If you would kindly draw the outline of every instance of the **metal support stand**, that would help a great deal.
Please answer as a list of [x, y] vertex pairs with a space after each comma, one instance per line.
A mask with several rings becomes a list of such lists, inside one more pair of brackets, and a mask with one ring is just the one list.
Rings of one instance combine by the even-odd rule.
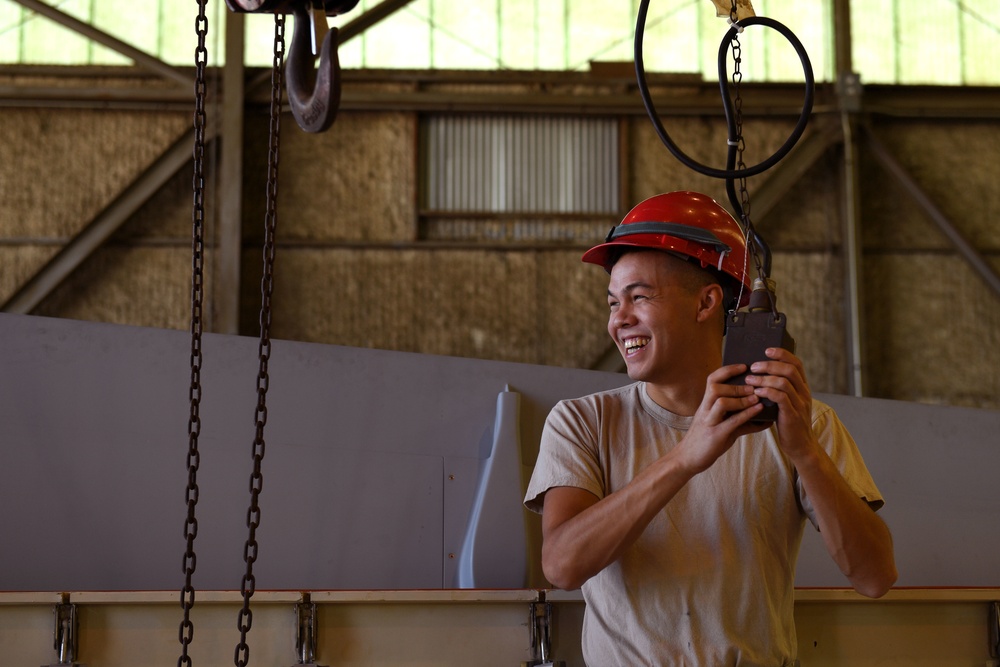
[[544, 591], [539, 591], [537, 601], [530, 603], [529, 620], [530, 643], [532, 659], [521, 663], [521, 667], [565, 667], [565, 661], [556, 661], [551, 658], [551, 632], [552, 604], [546, 600]]
[[295, 645], [298, 661], [295, 667], [301, 666], [312, 667], [324, 667], [315, 663], [316, 649], [316, 605], [311, 602], [309, 593], [304, 593], [302, 601], [294, 606], [296, 621], [296, 632]]
[[993, 664], [1000, 662], [996, 659], [1000, 658], [1000, 601], [994, 601], [989, 605], [988, 620], [988, 628], [989, 650], [990, 657], [994, 659]]
[[57, 654], [58, 663], [47, 665], [41, 667], [86, 667], [81, 663], [75, 662], [78, 648], [78, 619], [75, 605], [70, 603], [68, 595], [63, 594], [61, 603], [54, 606], [54, 648]]

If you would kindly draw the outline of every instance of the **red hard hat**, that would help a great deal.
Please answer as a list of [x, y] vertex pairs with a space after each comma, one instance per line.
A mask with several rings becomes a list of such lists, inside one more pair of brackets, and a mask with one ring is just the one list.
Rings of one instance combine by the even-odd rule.
[[746, 262], [746, 239], [742, 228], [728, 211], [711, 198], [703, 194], [687, 191], [680, 191], [656, 195], [637, 204], [607, 236], [605, 242], [590, 249], [582, 257], [583, 261], [601, 266], [610, 271], [620, 249], [639, 248], [662, 250], [698, 261], [702, 267], [718, 270], [745, 286], [741, 306], [748, 300], [751, 288]]

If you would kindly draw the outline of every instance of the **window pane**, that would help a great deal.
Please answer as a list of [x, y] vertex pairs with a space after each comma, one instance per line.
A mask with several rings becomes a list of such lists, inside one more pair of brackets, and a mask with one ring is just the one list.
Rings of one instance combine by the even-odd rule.
[[[430, 66], [435, 69], [455, 68], [456, 63], [463, 63], [463, 68], [476, 69], [499, 69], [501, 65], [498, 55], [499, 44], [497, 0], [434, 0], [427, 3], [414, 3], [410, 6], [423, 5], [424, 11], [432, 12], [426, 18], [433, 31], [431, 36], [433, 47]], [[414, 7], [415, 15], [420, 7]], [[409, 49], [414, 49], [411, 43]]]
[[867, 0], [863, 3], [852, 3], [851, 10], [852, 56], [855, 70], [861, 75], [863, 83], [886, 83], [895, 82], [897, 77], [896, 68], [897, 62], [895, 12], [895, 0]]
[[997, 84], [999, 78], [996, 61], [986, 54], [997, 54], [997, 44], [1000, 37], [1000, 22], [996, 17], [996, 4], [992, 1], [988, 9], [986, 0], [964, 0], [961, 6], [962, 11], [960, 33], [962, 37], [963, 77], [962, 83], [973, 85]]
[[[639, 0], [614, 3], [587, 0], [415, 0], [342, 46], [339, 55], [343, 68], [587, 70], [591, 61], [631, 61]], [[989, 58], [1000, 36], [1000, 21], [988, 0], [926, 0], [916, 3], [899, 0], [854, 0], [851, 5], [853, 63], [863, 83], [998, 85], [1000, 73]], [[55, 8], [168, 63], [188, 67], [194, 62], [196, 1], [167, 0], [46, 0]], [[729, 27], [708, 0], [650, 0], [645, 28], [643, 61], [648, 72], [699, 73], [707, 80], [716, 81], [719, 44]], [[129, 59], [9, 0], [0, 0], [0, 63], [130, 65]], [[808, 52], [817, 81], [833, 81], [832, 0], [754, 0], [756, 14], [776, 19], [792, 30]], [[741, 38], [745, 81], [802, 81], [799, 61], [782, 35], [762, 27], [750, 27]], [[271, 14], [247, 14], [245, 62], [252, 67], [268, 67], [272, 64], [274, 19]], [[223, 0], [207, 0], [209, 65], [221, 65], [227, 8]], [[349, 13], [331, 19], [331, 25], [343, 26], [383, 0], [362, 0]], [[286, 23], [286, 41], [294, 32], [294, 19]]]
[[0, 62], [20, 62], [22, 54], [21, 50], [22, 44], [24, 17], [25, 11], [21, 6], [11, 2], [0, 2]]
[[[23, 15], [22, 34], [22, 54], [23, 62], [42, 64], [66, 64], [89, 63], [91, 42], [82, 36], [30, 11], [25, 11]], [[60, 10], [76, 19], [86, 22], [90, 22], [89, 3], [82, 0], [74, 0], [59, 5]]]
[[918, 3], [905, 3], [898, 14], [899, 30], [898, 79], [895, 83], [912, 84], [956, 84], [961, 82], [961, 62], [959, 48], [959, 20], [958, 7], [953, 0], [923, 0]]
[[[500, 4], [499, 58], [505, 68], [521, 70], [533, 70], [541, 68], [540, 50], [542, 36], [538, 21], [539, 7], [535, 0], [509, 0]], [[561, 4], [550, 0], [550, 4]]]

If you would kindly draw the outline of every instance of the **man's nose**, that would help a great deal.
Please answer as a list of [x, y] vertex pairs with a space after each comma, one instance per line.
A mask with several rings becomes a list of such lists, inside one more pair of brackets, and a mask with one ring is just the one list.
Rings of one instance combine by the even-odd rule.
[[623, 303], [618, 306], [613, 315], [613, 325], [617, 328], [628, 326], [634, 322], [634, 313], [630, 304]]

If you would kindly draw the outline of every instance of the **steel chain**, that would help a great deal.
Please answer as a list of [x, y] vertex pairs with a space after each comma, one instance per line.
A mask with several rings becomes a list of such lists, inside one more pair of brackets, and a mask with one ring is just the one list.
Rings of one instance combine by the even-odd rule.
[[[745, 171], [746, 165], [744, 159], [745, 144], [743, 129], [741, 86], [742, 79], [741, 64], [742, 50], [738, 29], [731, 42], [734, 67], [732, 77], [734, 92], [733, 104], [737, 146], [737, 154], [736, 169]], [[747, 246], [753, 259], [758, 275], [763, 275], [763, 265], [758, 246], [755, 240], [756, 236], [750, 215], [751, 207], [746, 176], [739, 177], [741, 204], [741, 216], [747, 235]], [[733, 25], [737, 25], [737, 0], [733, 0], [730, 16], [730, 21]]]
[[205, 108], [206, 91], [205, 72], [208, 56], [206, 45], [208, 22], [206, 12], [207, 0], [198, 0], [199, 10], [195, 25], [197, 34], [195, 92], [193, 171], [192, 253], [190, 387], [189, 391], [190, 411], [188, 428], [189, 436], [189, 447], [187, 456], [188, 482], [186, 489], [187, 515], [184, 526], [186, 545], [182, 566], [185, 578], [181, 594], [183, 617], [179, 629], [181, 649], [177, 667], [191, 667], [192, 661], [188, 653], [193, 637], [194, 627], [190, 617], [195, 600], [195, 591], [192, 582], [196, 564], [194, 545], [198, 528], [196, 509], [199, 494], [197, 475], [200, 462], [198, 443], [201, 427], [200, 411], [201, 391], [200, 377], [202, 362], [202, 316], [204, 296], [204, 170], [206, 117]]
[[270, 332], [271, 316], [271, 299], [273, 292], [273, 267], [274, 263], [280, 127], [280, 117], [283, 83], [284, 30], [285, 16], [275, 12], [275, 29], [269, 133], [268, 165], [266, 195], [265, 235], [263, 254], [263, 273], [261, 283], [261, 295], [259, 355], [257, 386], [258, 401], [255, 415], [256, 431], [253, 446], [253, 471], [250, 478], [250, 505], [247, 513], [248, 537], [244, 550], [246, 571], [241, 583], [243, 603], [237, 624], [241, 635], [233, 657], [237, 667], [245, 667], [249, 661], [249, 649], [246, 639], [252, 624], [250, 601], [255, 589], [253, 566], [257, 557], [258, 546], [255, 535], [260, 521], [259, 496], [262, 490], [261, 466], [265, 451], [264, 429], [267, 419], [266, 396], [269, 382], [268, 365], [271, 349]]

